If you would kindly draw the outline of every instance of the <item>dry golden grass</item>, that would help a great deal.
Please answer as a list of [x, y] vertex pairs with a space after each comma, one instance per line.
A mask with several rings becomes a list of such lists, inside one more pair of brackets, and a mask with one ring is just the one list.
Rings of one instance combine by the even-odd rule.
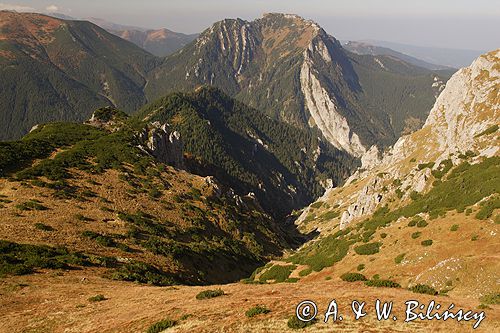
[[[1, 281], [0, 290], [0, 332], [143, 332], [153, 323], [168, 317], [180, 323], [168, 332], [287, 332], [287, 318], [294, 313], [296, 304], [305, 299], [314, 300], [318, 305], [320, 313], [324, 312], [329, 302], [335, 298], [344, 317], [342, 322], [325, 324], [320, 322], [310, 328], [308, 332], [331, 332], [332, 328], [344, 332], [453, 332], [471, 332], [472, 322], [440, 321], [419, 321], [404, 323], [404, 300], [416, 299], [425, 304], [434, 299], [444, 307], [454, 302], [457, 308], [477, 310], [478, 303], [474, 300], [462, 298], [420, 295], [403, 290], [365, 287], [362, 283], [350, 283], [335, 281], [311, 281], [292, 284], [248, 285], [238, 284], [204, 287], [153, 287], [106, 280], [97, 276], [99, 272], [95, 270], [50, 272], [27, 276], [7, 278]], [[394, 314], [398, 317], [397, 321], [378, 322], [374, 316], [374, 303], [377, 298], [386, 301], [394, 301]], [[498, 331], [500, 309], [498, 305], [486, 310], [486, 317], [477, 332], [493, 332]], [[355, 322], [349, 306], [353, 299], [367, 301], [366, 309], [369, 316]], [[196, 300], [195, 295], [205, 289], [213, 289], [221, 287], [227, 295], [208, 300]], [[250, 318], [245, 317], [245, 311], [259, 303], [272, 311], [268, 314]], [[89, 302], [88, 298], [102, 293], [107, 300], [100, 302]], [[187, 319], [181, 320], [184, 315], [189, 315]]]

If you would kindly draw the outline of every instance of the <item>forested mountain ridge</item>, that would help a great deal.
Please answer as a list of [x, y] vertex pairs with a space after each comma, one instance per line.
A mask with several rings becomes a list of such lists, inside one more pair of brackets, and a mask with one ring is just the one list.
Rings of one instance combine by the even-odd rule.
[[220, 90], [212, 87], [202, 87], [191, 93], [174, 93], [151, 103], [139, 111], [135, 117], [142, 121], [144, 120], [169, 124], [182, 135], [191, 170], [203, 175], [214, 175], [219, 180], [228, 184], [240, 194], [254, 193], [263, 207], [275, 217], [281, 217], [301, 207], [323, 193], [324, 189], [331, 186], [339, 186], [358, 164], [358, 161], [348, 154], [335, 148], [322, 137], [321, 133], [313, 133], [273, 119], [261, 112], [231, 98]]
[[146, 82], [145, 74], [155, 66], [157, 59], [137, 46], [123, 40], [88, 22], [82, 21], [66, 21], [39, 14], [31, 14], [0, 11], [0, 140], [20, 137], [36, 124], [51, 121], [82, 121], [88, 118], [94, 109], [100, 106], [113, 105], [131, 113], [147, 101], [142, 90]]
[[384, 56], [388, 56], [396, 58], [404, 61], [419, 67], [426, 68], [430, 70], [449, 70], [451, 73], [454, 69], [452, 67], [436, 64], [430, 63], [420, 59], [411, 56], [404, 53], [399, 52], [387, 47], [373, 45], [367, 42], [355, 41], [348, 41], [343, 43], [343, 47], [350, 52], [362, 55]]

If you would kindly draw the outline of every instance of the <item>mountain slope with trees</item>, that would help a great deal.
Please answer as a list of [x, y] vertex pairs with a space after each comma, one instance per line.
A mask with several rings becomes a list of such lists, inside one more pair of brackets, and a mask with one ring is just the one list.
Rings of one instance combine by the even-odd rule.
[[254, 193], [263, 207], [277, 217], [281, 217], [302, 206], [323, 193], [325, 187], [341, 184], [359, 162], [348, 154], [335, 148], [321, 137], [320, 133], [314, 133], [272, 119], [263, 113], [234, 100], [218, 89], [210, 87], [201, 87], [196, 92], [187, 94], [175, 93], [160, 99], [144, 107], [135, 117], [144, 120], [169, 124], [180, 133], [185, 143], [185, 150], [188, 155], [191, 170], [203, 175], [215, 175], [218, 180], [226, 182], [240, 194]]
[[132, 112], [147, 102], [142, 89], [146, 83], [145, 73], [156, 65], [156, 58], [138, 47], [117, 37], [90, 23], [82, 21], [66, 21], [39, 14], [30, 14], [1, 11], [0, 16], [0, 123], [0, 140], [19, 138], [36, 124], [51, 121], [82, 121], [88, 118], [94, 109], [100, 106], [113, 105], [127, 112]]

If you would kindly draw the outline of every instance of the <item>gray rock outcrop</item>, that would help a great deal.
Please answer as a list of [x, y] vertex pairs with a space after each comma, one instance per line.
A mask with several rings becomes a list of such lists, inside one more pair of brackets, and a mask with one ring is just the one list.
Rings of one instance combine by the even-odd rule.
[[140, 148], [144, 150], [157, 159], [158, 161], [181, 169], [185, 167], [183, 153], [183, 143], [179, 132], [170, 129], [169, 124], [161, 124], [158, 122], [152, 122], [139, 134], [139, 139], [141, 142]]

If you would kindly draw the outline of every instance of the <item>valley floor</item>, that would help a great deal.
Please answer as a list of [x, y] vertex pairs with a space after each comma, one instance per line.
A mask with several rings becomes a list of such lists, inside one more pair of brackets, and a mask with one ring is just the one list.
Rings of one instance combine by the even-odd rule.
[[[219, 286], [201, 287], [178, 286], [172, 287], [156, 287], [113, 281], [100, 277], [101, 269], [45, 271], [32, 275], [4, 278], [0, 282], [0, 332], [145, 332], [150, 325], [165, 318], [170, 318], [177, 321], [177, 326], [166, 330], [171, 332], [288, 332], [287, 320], [295, 311], [295, 306], [300, 302], [307, 299], [315, 301], [319, 308], [319, 321], [304, 331], [313, 332], [326, 332], [335, 329], [344, 332], [471, 332], [474, 322], [438, 321], [415, 321], [411, 323], [404, 323], [405, 300], [416, 300], [427, 305], [432, 299], [443, 306], [445, 310], [453, 302], [456, 309], [479, 311], [477, 300], [444, 296], [426, 296], [399, 289], [365, 287], [362, 283], [349, 283], [338, 280], [311, 280], [306, 282], [256, 285], [237, 283]], [[486, 311], [486, 317], [476, 332], [500, 332], [500, 305], [492, 305]], [[398, 317], [397, 321], [376, 321], [374, 305], [377, 298], [383, 301], [394, 301], [394, 314]], [[321, 319], [331, 299], [336, 299], [340, 313], [345, 319], [341, 322], [324, 324]], [[368, 316], [356, 321], [350, 307], [352, 300], [366, 301]], [[201, 290], [222, 288], [227, 295], [211, 299], [197, 300], [196, 296]], [[270, 313], [247, 319], [245, 312], [256, 305], [263, 305], [270, 309]], [[89, 302], [89, 297], [103, 294], [106, 300], [98, 302]]]

